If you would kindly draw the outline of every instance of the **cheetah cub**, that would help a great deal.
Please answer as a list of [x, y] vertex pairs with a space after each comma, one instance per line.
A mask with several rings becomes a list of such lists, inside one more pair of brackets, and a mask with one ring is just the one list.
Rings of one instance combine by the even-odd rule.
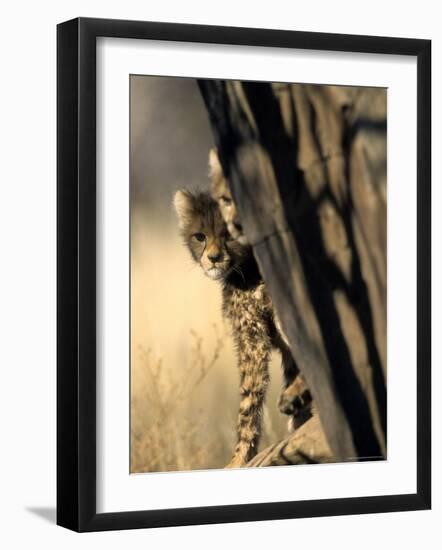
[[223, 314], [230, 322], [236, 349], [240, 378], [240, 403], [237, 427], [237, 442], [232, 458], [227, 467], [243, 467], [256, 455], [260, 438], [262, 409], [269, 380], [268, 364], [273, 347], [282, 353], [286, 398], [281, 406], [286, 414], [297, 416], [310, 403], [311, 398], [288, 348], [276, 329], [272, 303], [261, 277], [251, 247], [232, 238], [215, 200], [206, 192], [193, 193], [187, 190], [179, 190], [174, 197], [174, 205], [178, 218], [181, 235], [192, 257], [201, 267], [207, 276], [220, 282], [222, 291]]
[[[247, 245], [248, 241], [239, 218], [238, 212], [230, 190], [228, 181], [224, 174], [219, 158], [217, 148], [213, 147], [209, 152], [209, 166], [210, 194], [217, 203], [231, 237], [243, 245]], [[310, 395], [305, 385], [304, 378], [300, 374], [291, 382], [286, 375], [285, 388], [280, 397], [278, 405], [282, 413], [291, 415], [289, 423], [290, 429], [298, 427], [307, 419], [312, 412], [314, 406], [310, 404]], [[274, 324], [281, 340], [285, 343], [284, 349], [281, 349], [283, 364], [283, 373], [292, 371], [285, 367], [291, 360], [287, 338], [283, 332], [277, 314], [273, 312]], [[292, 415], [304, 404], [303, 414]], [[303, 400], [303, 395], [308, 396], [307, 402]], [[300, 372], [295, 365], [295, 373]], [[266, 295], [265, 288], [263, 294]]]

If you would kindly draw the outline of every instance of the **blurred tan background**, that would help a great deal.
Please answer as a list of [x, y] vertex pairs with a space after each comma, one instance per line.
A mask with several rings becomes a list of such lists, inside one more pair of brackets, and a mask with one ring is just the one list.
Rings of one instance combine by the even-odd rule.
[[[205, 188], [207, 184], [207, 160], [212, 141], [207, 115], [195, 80], [163, 77], [131, 76], [131, 378], [131, 472], [141, 472], [220, 468], [229, 461], [235, 442], [236, 417], [239, 400], [239, 383], [233, 346], [228, 327], [221, 317], [221, 293], [217, 282], [207, 279], [181, 243], [172, 203], [174, 191], [184, 186]], [[280, 414], [276, 406], [282, 380], [279, 358], [275, 352], [271, 368], [271, 381], [264, 413], [264, 431], [261, 448], [283, 437], [287, 431], [287, 418]]]

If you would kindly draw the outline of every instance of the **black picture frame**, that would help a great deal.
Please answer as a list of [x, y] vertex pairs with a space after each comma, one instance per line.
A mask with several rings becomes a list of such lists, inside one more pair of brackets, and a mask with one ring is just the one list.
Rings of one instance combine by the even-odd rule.
[[[150, 22], [79, 18], [59, 24], [57, 30], [57, 165], [58, 194], [57, 202], [57, 524], [78, 532], [185, 525], [250, 521], [429, 509], [431, 505], [431, 313], [430, 309], [431, 291], [431, 206], [431, 40], [348, 35]], [[96, 512], [96, 201], [96, 37], [110, 37], [237, 45], [295, 48], [330, 51], [405, 55], [417, 57], [417, 397], [417, 490], [415, 494], [218, 506], [109, 513]]]

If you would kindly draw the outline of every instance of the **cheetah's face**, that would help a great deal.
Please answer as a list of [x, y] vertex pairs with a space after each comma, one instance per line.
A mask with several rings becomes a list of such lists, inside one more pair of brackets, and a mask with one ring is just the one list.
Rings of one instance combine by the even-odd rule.
[[240, 264], [245, 252], [244, 248], [236, 241], [232, 237], [228, 230], [217, 204], [208, 193], [198, 193], [194, 194], [186, 190], [180, 190], [175, 194], [174, 205], [178, 215], [181, 232], [185, 242], [193, 258], [202, 268], [205, 274], [212, 279], [218, 280], [226, 277], [236, 266]]
[[227, 180], [224, 176], [216, 149], [211, 149], [209, 156], [209, 173], [211, 181], [211, 193], [213, 198], [217, 202], [222, 216], [227, 226], [229, 232], [233, 239], [237, 240], [240, 245], [247, 245], [247, 240], [240, 222], [236, 206], [231, 193]]
[[243, 232], [242, 226], [239, 220], [238, 213], [229, 188], [225, 185], [217, 189], [218, 193], [214, 197], [217, 201], [222, 216], [226, 224], [229, 233], [233, 239], [237, 240], [240, 245], [247, 245], [247, 240]]

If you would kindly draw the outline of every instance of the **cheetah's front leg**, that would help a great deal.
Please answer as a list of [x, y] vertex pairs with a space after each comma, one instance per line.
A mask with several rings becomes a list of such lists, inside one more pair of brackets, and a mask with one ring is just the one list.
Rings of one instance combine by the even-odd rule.
[[288, 348], [284, 347], [281, 349], [282, 357], [282, 365], [284, 378], [285, 382], [283, 390], [278, 401], [278, 407], [282, 413], [290, 416], [291, 420], [290, 424], [291, 428], [296, 428], [303, 424], [311, 415], [311, 411], [312, 399], [311, 394], [299, 369]]
[[262, 411], [269, 379], [268, 367], [271, 350], [271, 344], [266, 334], [259, 335], [255, 330], [244, 334], [240, 334], [237, 339], [237, 349], [240, 374], [240, 403], [237, 427], [237, 442], [232, 459], [226, 467], [231, 468], [236, 468], [244, 466], [257, 454], [258, 446], [261, 433]]

